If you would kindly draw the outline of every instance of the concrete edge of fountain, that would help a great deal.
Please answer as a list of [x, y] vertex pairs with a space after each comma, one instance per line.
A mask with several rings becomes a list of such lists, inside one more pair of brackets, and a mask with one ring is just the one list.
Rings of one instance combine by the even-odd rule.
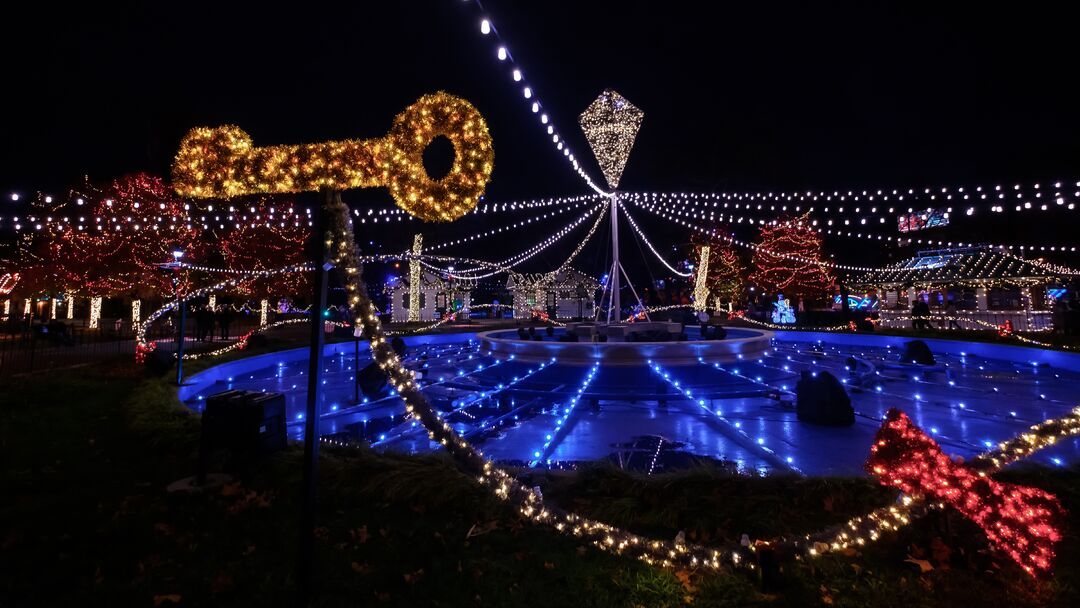
[[922, 338], [915, 336], [899, 336], [872, 334], [800, 331], [800, 330], [775, 331], [775, 339], [780, 342], [821, 342], [825, 344], [854, 346], [903, 348], [904, 343], [914, 340], [922, 340], [935, 353], [955, 355], [967, 355], [1027, 364], [1035, 363], [1070, 371], [1080, 372], [1080, 354], [1040, 348], [1035, 346], [1026, 346], [935, 338]]
[[[186, 402], [216, 383], [278, 363], [284, 363], [302, 360], [307, 360], [309, 350], [307, 346], [250, 356], [223, 363], [210, 367], [186, 377], [182, 386], [178, 387], [178, 396], [181, 402]], [[414, 346], [430, 344], [447, 344], [475, 338], [476, 334], [471, 332], [409, 336], [402, 336], [408, 346]], [[355, 348], [353, 340], [325, 344], [323, 350], [324, 357], [340, 354], [351, 355]], [[362, 357], [368, 356], [370, 352], [367, 341], [362, 339], [359, 348]]]
[[702, 360], [709, 362], [732, 362], [741, 358], [752, 359], [762, 356], [770, 347], [774, 332], [755, 329], [738, 328], [740, 332], [748, 332], [756, 334], [748, 337], [722, 339], [654, 342], [573, 342], [537, 341], [499, 337], [495, 334], [506, 334], [509, 330], [494, 330], [477, 334], [482, 350], [499, 359], [515, 359], [527, 362], [545, 362], [554, 359], [561, 363], [571, 365], [591, 365], [597, 363], [614, 366], [627, 366], [644, 365], [649, 359], [658, 364], [673, 366], [698, 364]]

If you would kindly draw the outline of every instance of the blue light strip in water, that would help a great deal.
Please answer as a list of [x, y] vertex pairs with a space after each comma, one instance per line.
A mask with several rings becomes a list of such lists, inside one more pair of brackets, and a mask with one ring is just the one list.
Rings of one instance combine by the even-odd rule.
[[[463, 398], [461, 404], [446, 414], [440, 412], [436, 413], [440, 419], [448, 415], [460, 412], [469, 407], [505, 391], [545, 369], [555, 361], [554, 357], [551, 362], [541, 363], [536, 369], [529, 369], [521, 376], [516, 376], [506, 384], [498, 384], [494, 390], [488, 391], [479, 391], [471, 395], [471, 399]], [[397, 427], [380, 436], [379, 440], [370, 445], [376, 447], [404, 436], [415, 430], [419, 430], [419, 423], [415, 420], [407, 420]], [[397, 431], [397, 429], [406, 424], [410, 425], [405, 430]], [[481, 423], [480, 428], [485, 428], [486, 424]], [[490, 367], [492, 367], [502, 361], [500, 361]], [[515, 357], [511, 355], [511, 360]]]
[[565, 424], [575, 409], [585, 391], [593, 381], [599, 369], [599, 363], [592, 366], [586, 375], [577, 391], [577, 395], [571, 398], [569, 403], [563, 409], [562, 413], [556, 421], [555, 426], [551, 433], [545, 434], [545, 440], [541, 448], [533, 453], [533, 460], [529, 462], [529, 467], [536, 467], [550, 456], [554, 449], [557, 439], [560, 440], [567, 430]]
[[[726, 425], [734, 432], [746, 440], [747, 444], [752, 445], [761, 450], [778, 461], [782, 461], [791, 471], [802, 473], [794, 464], [794, 458], [790, 456], [782, 459], [776, 452], [766, 446], [764, 438], [760, 437], [754, 440], [741, 428], [741, 423], [733, 422], [724, 416], [722, 410], [713, 410], [706, 399], [699, 397], [695, 398], [693, 391], [674, 378], [670, 372], [666, 371], [659, 365], [649, 360], [648, 363], [653, 372], [659, 376], [689, 400], [695, 403], [704, 410]], [[719, 364], [715, 364], [717, 370], [726, 371], [720, 368]]]

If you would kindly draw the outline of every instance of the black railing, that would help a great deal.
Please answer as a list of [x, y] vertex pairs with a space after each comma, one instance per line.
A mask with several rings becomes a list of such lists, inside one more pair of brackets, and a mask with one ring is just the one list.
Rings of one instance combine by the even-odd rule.
[[[91, 329], [71, 322], [35, 323], [12, 321], [0, 324], [0, 377], [85, 364], [110, 358], [135, 357], [135, 335], [129, 319], [117, 324], [115, 319], [102, 318], [97, 329]], [[221, 327], [216, 323], [205, 341], [199, 340], [199, 326], [189, 317], [185, 326], [185, 347], [188, 352], [207, 350], [233, 342], [240, 336], [259, 326], [259, 315], [236, 315], [228, 327], [228, 338], [222, 338]], [[176, 329], [168, 318], [152, 324], [146, 335], [147, 341], [158, 341], [158, 348], [175, 349]]]

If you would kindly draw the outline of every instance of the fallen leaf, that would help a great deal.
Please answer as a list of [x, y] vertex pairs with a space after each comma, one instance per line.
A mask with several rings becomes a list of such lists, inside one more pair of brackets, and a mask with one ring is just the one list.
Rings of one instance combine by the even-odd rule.
[[674, 572], [678, 579], [683, 586], [686, 591], [692, 593], [694, 589], [691, 583], [691, 573], [686, 570], [678, 570]]
[[932, 571], [934, 568], [932, 564], [927, 560], [917, 559], [909, 557], [908, 559], [904, 560], [906, 564], [907, 563], [912, 563], [920, 568], [920, 573], [924, 573]]

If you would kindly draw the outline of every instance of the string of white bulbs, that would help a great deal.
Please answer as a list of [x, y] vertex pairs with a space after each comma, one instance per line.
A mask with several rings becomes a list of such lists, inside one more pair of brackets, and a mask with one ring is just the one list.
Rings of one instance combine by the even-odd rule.
[[528, 84], [520, 63], [516, 61], [507, 44], [500, 35], [493, 21], [486, 12], [480, 0], [464, 0], [475, 6], [480, 17], [479, 28], [480, 34], [493, 40], [495, 48], [495, 55], [500, 63], [509, 67], [509, 73], [513, 81], [522, 87], [521, 92], [532, 113], [538, 117], [541, 127], [551, 139], [552, 143], [576, 172], [592, 190], [601, 195], [611, 195], [597, 185], [583, 169], [565, 141], [560, 135], [552, 120], [544, 110], [544, 106], [532, 86]]

